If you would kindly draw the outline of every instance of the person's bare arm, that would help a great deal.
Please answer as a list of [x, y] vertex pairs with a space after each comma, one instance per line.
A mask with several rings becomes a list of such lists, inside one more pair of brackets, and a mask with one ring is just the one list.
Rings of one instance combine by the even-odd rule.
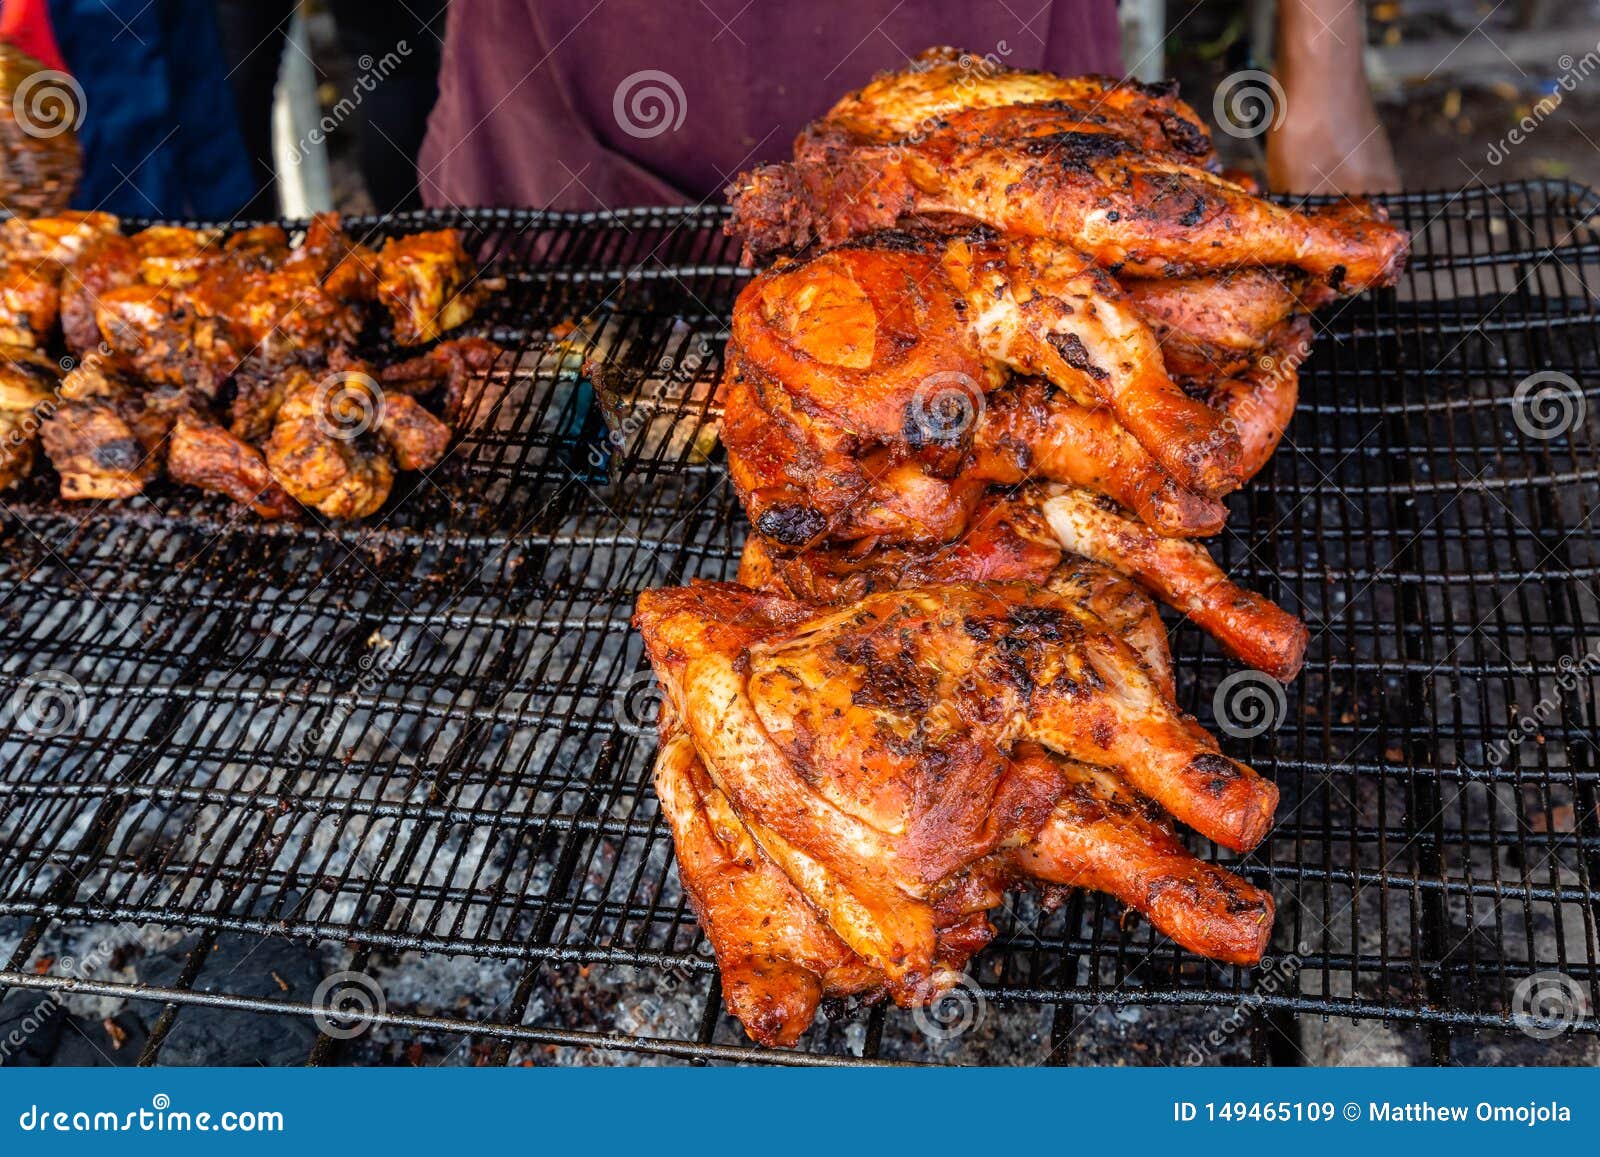
[[1280, 0], [1275, 68], [1286, 98], [1283, 122], [1268, 135], [1267, 176], [1273, 190], [1300, 193], [1367, 193], [1399, 189], [1400, 182], [1391, 145], [1376, 112], [1363, 66], [1364, 6], [1359, 0]]

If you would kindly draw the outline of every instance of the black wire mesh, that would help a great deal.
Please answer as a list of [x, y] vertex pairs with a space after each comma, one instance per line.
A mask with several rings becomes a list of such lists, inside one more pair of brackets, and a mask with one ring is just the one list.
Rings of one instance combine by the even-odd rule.
[[[716, 209], [568, 215], [491, 211], [352, 222], [359, 232], [459, 225], [508, 286], [473, 326], [506, 348], [447, 462], [412, 480], [365, 526], [262, 525], [196, 493], [161, 489], [130, 504], [63, 508], [44, 476], [5, 497], [0, 574], [0, 988], [127, 999], [154, 1017], [140, 1059], [156, 1062], [173, 1033], [202, 1012], [310, 1014], [326, 997], [283, 982], [265, 993], [236, 981], [217, 946], [235, 934], [313, 944], [377, 984], [362, 1021], [390, 1034], [461, 1034], [484, 1060], [666, 1057], [830, 1062], [961, 1057], [939, 1026], [897, 1009], [840, 1008], [793, 1053], [754, 1052], [721, 1009], [714, 967], [679, 889], [648, 777], [655, 741], [636, 708], [650, 681], [628, 617], [641, 588], [732, 575], [745, 528], [712, 436], [725, 318], [743, 278]], [[980, 1010], [1039, 1046], [1028, 1059], [1056, 1058], [1089, 1008], [1168, 1005], [1244, 1008], [1257, 1027], [1295, 1015], [1332, 1014], [1427, 1025], [1440, 1060], [1461, 1029], [1509, 1027], [1532, 975], [1557, 972], [1578, 996], [1575, 1029], [1597, 1033], [1600, 852], [1593, 700], [1600, 668], [1595, 511], [1600, 472], [1591, 407], [1600, 383], [1600, 199], [1571, 185], [1525, 184], [1392, 199], [1391, 210], [1417, 234], [1416, 256], [1402, 286], [1323, 314], [1290, 438], [1243, 495], [1216, 553], [1239, 581], [1300, 609], [1314, 630], [1307, 665], [1276, 731], [1228, 745], [1283, 788], [1279, 822], [1269, 843], [1234, 866], [1279, 898], [1274, 964], [1251, 972], [1187, 956], [1103, 897], [1083, 894], [1053, 913], [1019, 898], [975, 970]], [[1210, 725], [1214, 689], [1236, 667], [1186, 624], [1173, 634], [1183, 704]], [[171, 971], [65, 963], [53, 945], [102, 941], [116, 930], [180, 953]], [[1569, 375], [1578, 419], [1546, 438], [1539, 411], [1513, 402], [1513, 386], [1540, 370]], [[417, 997], [406, 967], [426, 957], [474, 990], [464, 1009]], [[320, 1019], [309, 1059], [332, 1058], [350, 1035]]]

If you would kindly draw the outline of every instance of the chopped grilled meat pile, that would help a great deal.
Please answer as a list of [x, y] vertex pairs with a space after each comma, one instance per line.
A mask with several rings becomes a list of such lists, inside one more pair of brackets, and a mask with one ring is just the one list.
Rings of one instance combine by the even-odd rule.
[[676, 844], [681, 879], [719, 961], [727, 1006], [761, 1044], [794, 1044], [825, 997], [851, 995], [915, 1006], [936, 999], [994, 934], [987, 914], [1013, 885], [1101, 890], [1117, 897], [1187, 949], [1231, 964], [1257, 963], [1273, 930], [1272, 896], [1186, 848], [1175, 824], [1243, 853], [1268, 834], [1278, 791], [1179, 711], [1160, 601], [1199, 624], [1227, 653], [1284, 682], [1300, 672], [1310, 633], [1295, 615], [1230, 581], [1199, 539], [1223, 529], [1227, 496], [1264, 468], [1292, 420], [1315, 308], [1341, 295], [1394, 284], [1410, 238], [1366, 202], [1296, 213], [1220, 176], [1205, 127], [1171, 86], [1017, 71], [936, 49], [847, 97], [798, 137], [794, 159], [738, 178], [729, 226], [751, 263], [772, 259], [736, 301], [720, 396], [730, 478], [752, 524], [736, 583], [703, 583], [642, 594], [634, 618], [665, 696], [654, 782]]
[[[158, 476], [220, 494], [263, 518], [293, 518], [307, 506], [330, 518], [364, 518], [383, 506], [398, 471], [430, 470], [443, 459], [464, 406], [501, 351], [482, 337], [438, 341], [416, 356], [387, 366], [372, 366], [350, 353], [379, 316], [386, 316], [396, 345], [430, 343], [469, 320], [488, 291], [454, 229], [393, 238], [374, 249], [346, 234], [334, 214], [313, 218], [298, 245], [276, 224], [233, 231], [157, 225], [126, 236], [116, 218], [101, 212], [0, 223], [0, 348], [0, 425], [7, 440], [0, 481], [8, 486], [32, 470], [38, 444], [57, 471], [64, 498], [107, 499], [137, 496]], [[26, 356], [59, 341], [67, 350], [62, 381], [53, 361]]]

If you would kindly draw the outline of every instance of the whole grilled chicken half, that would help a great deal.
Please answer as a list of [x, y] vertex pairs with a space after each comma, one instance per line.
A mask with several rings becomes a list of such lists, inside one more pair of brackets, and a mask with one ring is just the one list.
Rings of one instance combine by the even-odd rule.
[[[724, 431], [735, 483], [748, 494], [783, 486], [774, 469], [816, 496], [813, 510], [777, 514], [802, 526], [847, 517], [864, 490], [852, 472], [874, 473], [873, 453], [884, 455], [886, 468], [911, 463], [935, 477], [1014, 482], [1017, 452], [1042, 451], [1034, 465], [1049, 478], [1097, 487], [1173, 534], [1215, 532], [1223, 516], [1215, 498], [1237, 487], [1243, 476], [1240, 438], [1221, 412], [1188, 396], [1167, 374], [1159, 344], [1110, 275], [1050, 242], [967, 237], [942, 240], [889, 233], [845, 246], [755, 279], [735, 304], [725, 405], [731, 410]], [[1005, 383], [1009, 371], [1038, 375], [1062, 395], [1061, 412], [1030, 435], [982, 429], [988, 394]], [[985, 474], [983, 461], [964, 460], [974, 446], [1011, 451], [998, 479]], [[761, 445], [773, 437], [793, 439], [809, 453]], [[761, 412], [752, 425], [740, 422], [742, 405]], [[908, 534], [948, 537], [948, 529], [934, 526]], [[814, 487], [806, 471], [827, 476]], [[828, 526], [835, 537], [851, 528]]]
[[1207, 170], [1211, 158], [1196, 116], [1171, 90], [1082, 78], [1067, 80], [1034, 77], [987, 64], [965, 70], [939, 49], [845, 99], [798, 138], [794, 162], [763, 166], [740, 176], [728, 191], [735, 210], [728, 230], [744, 241], [748, 260], [901, 225], [908, 219], [956, 218], [983, 223], [1012, 235], [1052, 238], [1084, 253], [1101, 265], [1130, 275], [1164, 277], [1252, 266], [1289, 266], [1342, 293], [1394, 283], [1408, 251], [1408, 237], [1367, 204], [1347, 202], [1296, 212], [1255, 197], [1247, 189]]
[[1192, 397], [1171, 378], [1150, 328], [1112, 278], [1049, 242], [885, 235], [856, 242], [755, 278], [736, 303], [723, 394], [730, 473], [752, 520], [762, 532], [788, 545], [878, 537], [943, 542], [959, 533], [984, 486], [1041, 478], [1084, 486], [1110, 497], [1166, 536], [1202, 536], [1220, 530], [1226, 512], [1217, 500], [1264, 464], [1294, 409], [1298, 362], [1305, 356], [1304, 317], [1273, 322], [1254, 363], [1240, 375], [1190, 387], [1218, 405]]
[[1309, 639], [1308, 627], [1295, 615], [1229, 579], [1203, 545], [1193, 541], [1163, 538], [1104, 498], [1082, 489], [1056, 484], [1032, 484], [1014, 491], [987, 494], [973, 510], [965, 533], [952, 543], [898, 546], [838, 545], [790, 551], [755, 532], [746, 539], [738, 576], [744, 585], [816, 604], [843, 604], [879, 591], [947, 582], [1023, 582], [1072, 592], [1141, 654], [1153, 674], [1171, 689], [1164, 629], [1147, 595], [1171, 606], [1212, 636], [1227, 653], [1286, 684], [1299, 675]]
[[[1052, 589], [1017, 583], [956, 583], [881, 592], [829, 611], [720, 582], [642, 594], [635, 618], [666, 696], [656, 783], [678, 849], [681, 876], [719, 959], [729, 1007], [759, 1042], [781, 1045], [797, 1039], [823, 996], [882, 991], [904, 1006], [928, 1003], [958, 981], [965, 962], [995, 934], [986, 913], [1024, 880], [1105, 890], [1138, 909], [1180, 944], [1220, 960], [1253, 964], [1265, 948], [1275, 911], [1269, 895], [1184, 849], [1161, 809], [1235, 850], [1254, 846], [1269, 825], [1278, 792], [1252, 770], [1221, 755], [1211, 738], [1178, 710], [1150, 659], [1094, 611], [1100, 584], [1068, 581]], [[1136, 614], [1121, 621], [1138, 634]]]

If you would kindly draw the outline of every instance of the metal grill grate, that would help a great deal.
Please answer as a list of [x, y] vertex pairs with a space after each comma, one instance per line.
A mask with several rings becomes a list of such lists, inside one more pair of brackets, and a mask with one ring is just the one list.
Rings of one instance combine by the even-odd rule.
[[[1428, 1026], [1439, 1060], [1462, 1029], [1508, 1027], [1522, 978], [1556, 970], [1589, 999], [1577, 1029], [1600, 1032], [1600, 849], [1594, 707], [1600, 643], [1595, 419], [1547, 439], [1517, 424], [1512, 386], [1537, 370], [1570, 374], [1592, 409], [1600, 390], [1600, 198], [1556, 183], [1394, 198], [1418, 245], [1404, 285], [1324, 314], [1289, 441], [1235, 505], [1219, 558], [1240, 581], [1303, 610], [1315, 636], [1281, 728], [1229, 748], [1278, 781], [1284, 797], [1273, 838], [1236, 867], [1279, 897], [1278, 965], [1251, 973], [1186, 956], [1096, 895], [1047, 913], [1020, 898], [976, 968], [991, 1026], [961, 1042], [900, 1010], [843, 1008], [793, 1053], [754, 1053], [721, 1010], [715, 970], [677, 886], [667, 834], [648, 785], [653, 738], [628, 718], [649, 677], [627, 618], [641, 588], [732, 574], [745, 527], [709, 434], [726, 315], [743, 277], [715, 209], [576, 216], [495, 211], [353, 222], [358, 231], [461, 225], [509, 286], [474, 326], [506, 347], [470, 428], [433, 476], [412, 481], [368, 526], [261, 526], [191, 492], [162, 492], [122, 506], [61, 508], [42, 479], [6, 496], [0, 577], [0, 991], [45, 990], [133, 1000], [152, 1023], [141, 1059], [155, 1062], [187, 1017], [273, 1012], [302, 1024], [320, 996], [283, 981], [266, 993], [239, 983], [220, 945], [286, 938], [378, 981], [381, 1036], [476, 1039], [480, 1060], [619, 1059], [651, 1054], [709, 1060], [1044, 1059], [1060, 1052], [1087, 1007], [1245, 1006], [1264, 1057], [1265, 1025], [1329, 1013]], [[1210, 725], [1214, 689], [1235, 666], [1183, 624], [1172, 638], [1183, 704]], [[178, 961], [165, 971], [81, 954], [115, 934]], [[417, 968], [456, 977], [463, 1008], [417, 997]], [[310, 1060], [354, 1048], [335, 1027], [315, 1035]], [[1529, 719], [1497, 767], [1486, 752]], [[581, 368], [600, 358], [599, 397]]]

